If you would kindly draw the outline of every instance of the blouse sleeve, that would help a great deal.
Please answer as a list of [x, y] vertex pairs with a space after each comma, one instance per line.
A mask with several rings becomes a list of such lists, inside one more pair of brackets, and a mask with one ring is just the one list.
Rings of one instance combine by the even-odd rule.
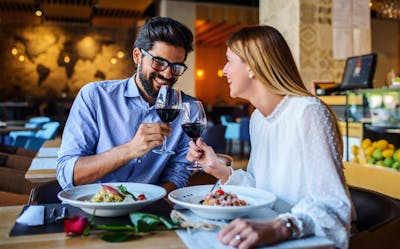
[[351, 221], [351, 204], [346, 186], [342, 169], [341, 156], [338, 149], [339, 148], [337, 136], [341, 136], [334, 129], [334, 119], [325, 106], [320, 103], [318, 104], [313, 104], [306, 108], [302, 118], [300, 129], [302, 144], [301, 148], [304, 156], [303, 162], [305, 175], [306, 194], [300, 201], [293, 206], [290, 214], [295, 221], [296, 225], [300, 228], [304, 235], [313, 234], [320, 236], [325, 236], [334, 242], [338, 248], [347, 248]]
[[255, 187], [255, 180], [253, 176], [247, 172], [241, 169], [233, 170], [231, 167], [231, 174], [229, 178], [224, 184], [229, 185], [238, 185], [250, 187]]

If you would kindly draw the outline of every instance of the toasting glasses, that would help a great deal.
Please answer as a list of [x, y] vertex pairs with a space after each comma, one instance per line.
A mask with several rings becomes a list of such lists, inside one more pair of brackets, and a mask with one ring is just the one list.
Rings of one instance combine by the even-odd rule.
[[[156, 111], [161, 120], [165, 123], [169, 123], [175, 120], [179, 114], [182, 107], [181, 93], [179, 89], [174, 87], [171, 87], [163, 85], [160, 89], [156, 101], [155, 105]], [[161, 154], [175, 154], [175, 152], [167, 149], [166, 147], [167, 137], [164, 137], [162, 148], [153, 150], [154, 153]]]
[[[190, 102], [184, 102], [183, 105], [184, 122], [182, 126], [183, 131], [195, 142], [202, 134], [206, 128], [207, 124], [207, 120], [205, 112], [202, 103], [199, 101], [194, 101]], [[196, 160], [193, 164], [187, 167], [188, 170], [197, 170], [202, 169]]]

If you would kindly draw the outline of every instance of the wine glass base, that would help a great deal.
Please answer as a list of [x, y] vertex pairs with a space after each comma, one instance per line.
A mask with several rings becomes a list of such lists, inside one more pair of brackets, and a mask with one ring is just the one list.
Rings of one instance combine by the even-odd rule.
[[173, 151], [159, 149], [157, 150], [153, 150], [151, 151], [157, 154], [164, 154], [173, 155], [176, 153]]

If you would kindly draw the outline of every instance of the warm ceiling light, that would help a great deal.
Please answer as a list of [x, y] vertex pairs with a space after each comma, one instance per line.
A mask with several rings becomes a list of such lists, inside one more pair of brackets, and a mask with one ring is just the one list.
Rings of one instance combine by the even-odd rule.
[[70, 57], [68, 56], [64, 56], [64, 61], [67, 65], [70, 61]]
[[13, 55], [17, 55], [18, 52], [17, 47], [16, 49], [15, 47], [11, 49], [11, 54]]
[[116, 64], [117, 63], [117, 59], [115, 58], [111, 58], [111, 62], [110, 60], [111, 64]]
[[197, 69], [195, 74], [196, 78], [196, 79], [201, 80], [205, 78], [205, 70], [201, 69]]
[[36, 10], [35, 13], [35, 15], [39, 17], [42, 16], [42, 11], [40, 10]]
[[122, 58], [124, 57], [124, 52], [120, 51], [117, 53], [117, 57], [121, 59]]
[[23, 62], [25, 59], [26, 58], [22, 55], [21, 55], [18, 57], [19, 61]]
[[223, 77], [224, 75], [222, 69], [219, 69], [217, 73], [218, 77]]

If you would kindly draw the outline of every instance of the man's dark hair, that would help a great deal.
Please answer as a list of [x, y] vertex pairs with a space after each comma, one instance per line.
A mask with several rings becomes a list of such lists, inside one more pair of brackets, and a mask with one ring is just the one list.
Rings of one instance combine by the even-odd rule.
[[135, 47], [140, 48], [147, 50], [151, 50], [153, 46], [154, 42], [159, 41], [164, 42], [171, 45], [180, 47], [184, 48], [185, 52], [185, 60], [188, 53], [193, 51], [193, 35], [191, 31], [188, 27], [177, 21], [171, 18], [165, 17], [161, 17], [157, 16], [150, 19], [142, 26], [140, 30], [137, 38], [134, 44]]

